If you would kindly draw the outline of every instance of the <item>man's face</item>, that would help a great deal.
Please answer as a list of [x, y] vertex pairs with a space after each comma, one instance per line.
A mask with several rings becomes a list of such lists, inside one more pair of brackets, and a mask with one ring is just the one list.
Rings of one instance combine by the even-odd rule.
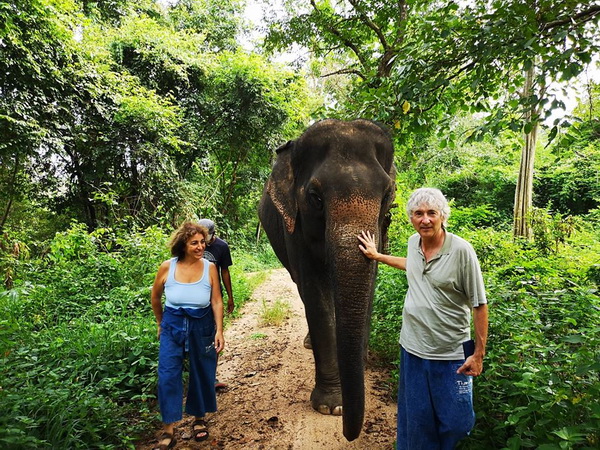
[[428, 238], [436, 236], [441, 232], [443, 221], [440, 211], [428, 205], [420, 205], [412, 214], [410, 219], [413, 226], [422, 238]]
[[206, 244], [209, 245], [211, 245], [214, 241], [216, 238], [214, 230], [211, 234], [209, 231], [209, 234], [207, 236], [207, 240]]

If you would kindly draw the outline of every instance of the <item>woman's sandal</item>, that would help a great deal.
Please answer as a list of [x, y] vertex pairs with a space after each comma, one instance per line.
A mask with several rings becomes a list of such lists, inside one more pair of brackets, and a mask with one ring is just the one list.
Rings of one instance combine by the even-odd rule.
[[195, 441], [199, 442], [208, 439], [209, 435], [208, 429], [206, 423], [203, 419], [196, 419], [192, 426], [192, 433], [194, 437]]
[[[176, 445], [177, 442], [173, 434], [165, 432], [160, 436], [159, 441], [159, 445], [153, 448], [153, 450], [168, 450], [172, 448]], [[170, 439], [169, 443], [167, 444], [160, 444], [163, 440], [167, 440], [165, 439]]]

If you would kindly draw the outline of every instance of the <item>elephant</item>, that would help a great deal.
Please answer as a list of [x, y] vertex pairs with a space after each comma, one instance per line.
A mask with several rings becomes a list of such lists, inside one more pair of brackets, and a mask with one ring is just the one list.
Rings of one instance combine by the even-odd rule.
[[275, 253], [294, 281], [304, 304], [315, 364], [315, 383], [310, 399], [312, 407], [322, 414], [343, 415], [343, 434], [349, 442], [360, 436], [364, 420], [364, 371], [377, 269], [377, 263], [366, 258], [360, 250], [357, 236], [363, 229], [375, 232], [380, 251], [385, 245], [396, 188], [393, 144], [389, 132], [376, 122], [360, 119], [349, 121], [326, 119], [309, 126], [298, 139], [288, 142], [277, 149], [272, 171], [265, 184], [259, 206], [259, 218]]

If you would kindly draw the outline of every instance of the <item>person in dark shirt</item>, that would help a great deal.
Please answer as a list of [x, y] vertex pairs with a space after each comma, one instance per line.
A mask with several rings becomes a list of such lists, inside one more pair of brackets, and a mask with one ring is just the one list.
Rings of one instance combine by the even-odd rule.
[[[226, 241], [216, 236], [216, 227], [214, 221], [203, 217], [198, 223], [208, 229], [208, 235], [206, 248], [204, 254], [204, 258], [216, 265], [219, 274], [219, 278], [227, 293], [227, 314], [233, 313], [235, 307], [230, 272], [229, 267], [233, 264], [229, 247]], [[217, 390], [226, 388], [227, 384], [216, 380], [215, 387]]]

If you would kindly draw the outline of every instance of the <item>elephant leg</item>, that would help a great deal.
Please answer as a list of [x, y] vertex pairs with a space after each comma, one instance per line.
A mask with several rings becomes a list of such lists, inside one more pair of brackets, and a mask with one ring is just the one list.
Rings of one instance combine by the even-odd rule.
[[335, 320], [333, 306], [330, 296], [323, 292], [315, 292], [315, 289], [308, 289], [313, 292], [304, 292], [301, 298], [310, 300], [305, 302], [305, 307], [313, 353], [315, 361], [315, 386], [311, 394], [311, 404], [313, 408], [323, 414], [342, 415], [342, 400], [337, 355], [335, 331]]
[[303, 344], [303, 346], [307, 349], [312, 349], [312, 343], [310, 335], [308, 332], [304, 339]]

